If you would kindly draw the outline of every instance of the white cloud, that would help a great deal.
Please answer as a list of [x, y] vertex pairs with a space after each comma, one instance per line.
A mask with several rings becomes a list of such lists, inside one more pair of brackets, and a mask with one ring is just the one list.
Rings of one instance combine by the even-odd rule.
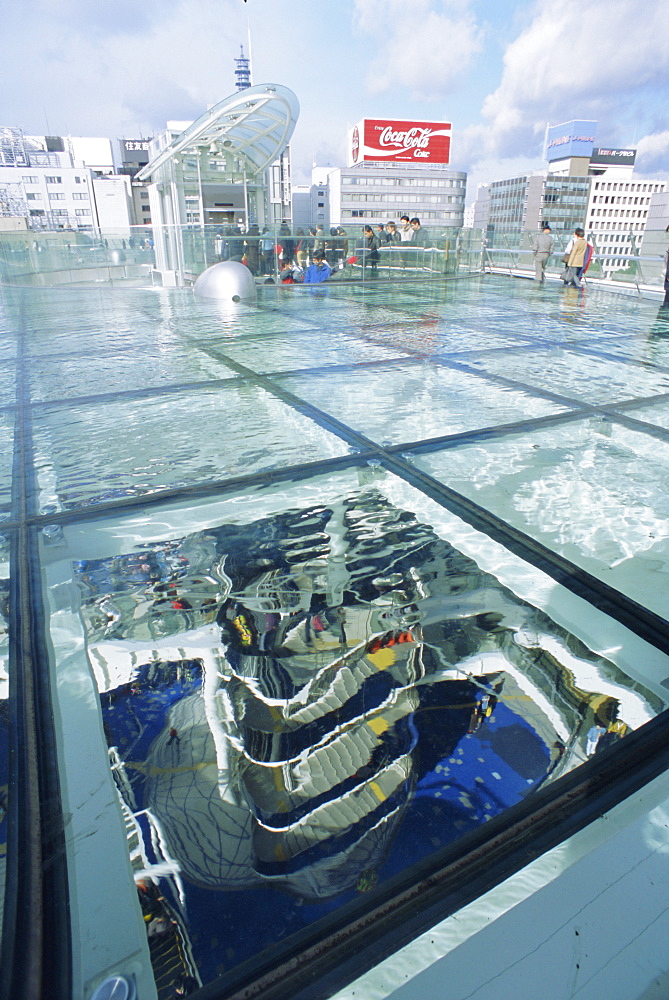
[[[666, 92], [669, 57], [669, 9], [663, 0], [562, 0], [557, 4], [538, 3], [529, 24], [508, 47], [504, 56], [504, 68], [499, 87], [485, 99], [482, 112], [491, 124], [487, 138], [489, 149], [509, 150], [518, 140], [519, 136], [540, 133], [548, 120], [556, 123], [574, 118], [597, 118], [599, 113], [612, 118], [614, 107], [624, 119], [637, 93], [644, 88], [657, 87]], [[614, 141], [615, 137], [607, 134], [606, 141]]]
[[[73, 131], [79, 134], [135, 134], [139, 126], [146, 134], [169, 118], [193, 118], [234, 90], [232, 55], [238, 53], [239, 40], [246, 39], [245, 19], [235, 0], [170, 0], [162, 14], [150, 17], [145, 11], [133, 18], [124, 3], [115, 23], [104, 23], [104, 15], [97, 22], [72, 0], [60, 12], [51, 4], [28, 3], [25, 17], [34, 19], [34, 31], [24, 33], [26, 41], [3, 51], [4, 71], [14, 82], [10, 99], [4, 99], [6, 117], [10, 105], [12, 122], [38, 132], [45, 122], [34, 121], [36, 109], [44, 108], [53, 132]], [[151, 12], [156, 13], [156, 5], [150, 5]]]
[[669, 129], [642, 137], [636, 144], [637, 152], [635, 169], [639, 173], [651, 176], [667, 177], [669, 170]]
[[387, 0], [383, 4], [362, 0], [356, 0], [354, 22], [357, 29], [371, 36], [370, 60], [362, 69], [367, 89], [372, 94], [379, 94], [393, 89], [408, 88], [414, 97], [426, 99], [441, 98], [452, 89], [456, 81], [469, 67], [474, 57], [482, 49], [483, 35], [470, 8], [469, 0]]

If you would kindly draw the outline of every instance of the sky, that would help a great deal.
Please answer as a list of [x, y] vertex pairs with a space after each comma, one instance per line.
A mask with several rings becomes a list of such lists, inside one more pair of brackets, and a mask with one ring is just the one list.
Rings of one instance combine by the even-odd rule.
[[23, 127], [25, 133], [145, 138], [165, 128], [166, 120], [192, 120], [235, 91], [234, 60], [251, 39], [252, 83], [279, 83], [297, 95], [301, 111], [291, 144], [294, 183], [309, 183], [312, 165], [346, 166], [348, 128], [364, 117], [452, 122], [451, 167], [468, 173], [467, 204], [475, 199], [478, 185], [542, 168], [545, 127], [574, 119], [597, 120], [596, 145], [637, 149], [637, 173], [666, 179], [669, 174], [669, 4], [664, 0], [288, 0], [119, 0], [105, 5], [83, 0], [26, 0], [5, 5], [3, 17], [0, 124]]

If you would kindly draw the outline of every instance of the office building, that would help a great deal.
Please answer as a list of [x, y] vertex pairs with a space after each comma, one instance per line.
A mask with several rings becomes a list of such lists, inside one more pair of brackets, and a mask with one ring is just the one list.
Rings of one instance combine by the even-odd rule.
[[570, 122], [548, 129], [546, 149], [548, 168], [530, 174], [491, 183], [485, 190], [480, 189], [474, 215], [493, 239], [511, 238], [519, 233], [526, 234], [522, 243], [529, 245], [529, 236], [537, 231], [543, 223], [548, 223], [562, 246], [577, 226], [583, 227], [594, 245], [604, 273], [609, 274], [628, 265], [630, 256], [638, 255], [652, 197], [666, 191], [667, 179], [646, 179], [634, 174], [636, 150], [593, 146], [597, 122]]
[[438, 164], [420, 165], [391, 162], [371, 161], [344, 169], [337, 168], [329, 174], [331, 222], [344, 225], [360, 220], [367, 222], [385, 222], [390, 219], [398, 220], [403, 214], [419, 217], [424, 225], [459, 228], [463, 225], [467, 174]]
[[102, 137], [50, 136], [29, 136], [19, 127], [1, 127], [0, 132], [0, 214], [6, 218], [24, 218], [30, 229], [60, 229], [89, 230], [102, 228], [126, 229], [141, 218], [133, 210], [130, 180], [128, 176], [118, 174], [112, 140]]

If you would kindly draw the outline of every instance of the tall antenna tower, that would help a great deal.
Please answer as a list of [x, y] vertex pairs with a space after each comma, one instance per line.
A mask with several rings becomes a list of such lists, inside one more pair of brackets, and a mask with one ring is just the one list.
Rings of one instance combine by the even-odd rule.
[[243, 46], [240, 46], [240, 57], [234, 60], [236, 66], [235, 73], [237, 90], [240, 91], [251, 87], [251, 81], [250, 60], [244, 56]]

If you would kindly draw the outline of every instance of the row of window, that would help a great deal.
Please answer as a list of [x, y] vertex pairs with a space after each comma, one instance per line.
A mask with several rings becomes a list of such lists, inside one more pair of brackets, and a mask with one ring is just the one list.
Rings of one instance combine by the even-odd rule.
[[[50, 214], [59, 218], [68, 217], [69, 214], [67, 209], [53, 209]], [[91, 211], [88, 209], [76, 209], [74, 214], [78, 217], [85, 217], [91, 215]], [[45, 215], [45, 211], [42, 209], [30, 209], [30, 217], [39, 217]]]
[[604, 182], [596, 181], [594, 185], [595, 190], [608, 191], [615, 191], [656, 193], [665, 189], [665, 183], [639, 182]]
[[[39, 175], [22, 175], [22, 182], [27, 185], [38, 184], [39, 182]], [[63, 183], [62, 176], [52, 175], [44, 178], [45, 182], [51, 185]], [[85, 183], [85, 179], [75, 175], [74, 179], [76, 183]]]
[[632, 197], [610, 196], [599, 195], [593, 197], [592, 202], [593, 204], [598, 203], [610, 204], [627, 205], [637, 204], [646, 205], [650, 205], [650, 197], [635, 197], [633, 200]]
[[603, 231], [612, 231], [612, 230], [629, 232], [630, 231], [641, 231], [645, 228], [643, 223], [639, 222], [601, 222], [597, 220], [593, 220], [592, 225], [592, 229], [599, 229]]
[[[420, 213], [421, 222], [429, 224], [433, 222], [440, 222], [441, 224], [454, 225], [461, 220], [460, 213], [451, 211], [449, 212], [437, 212], [427, 210]], [[378, 218], [380, 213], [371, 209], [342, 209], [342, 218]], [[397, 218], [402, 210], [397, 210], [395, 214]], [[388, 212], [387, 215], [392, 216], [393, 212]]]
[[398, 195], [392, 194], [380, 195], [351, 193], [346, 195], [342, 199], [343, 202], [371, 202], [389, 204], [396, 204], [401, 200], [403, 204], [408, 205], [437, 204], [461, 204], [464, 200], [464, 196], [458, 195], [445, 196], [441, 195]]
[[[25, 194], [27, 200], [36, 201], [44, 200], [42, 194], [38, 192], [29, 192]], [[66, 194], [58, 192], [59, 193], [49, 193], [48, 197], [50, 201], [60, 201], [66, 199]], [[89, 200], [89, 195], [86, 191], [81, 193], [73, 193], [71, 196], [73, 200]]]
[[619, 242], [624, 241], [628, 239], [628, 234], [624, 233], [625, 234], [602, 234], [597, 236], [598, 241], [603, 243], [610, 242]]
[[377, 178], [364, 176], [358, 177], [344, 176], [342, 179], [342, 185], [383, 186], [391, 186], [395, 187], [406, 186], [429, 187], [447, 188], [450, 187], [463, 187], [463, 182], [455, 179], [414, 178], [387, 177]]
[[592, 210], [591, 216], [627, 218], [646, 218], [647, 210], [638, 209], [626, 210], [597, 208]]

